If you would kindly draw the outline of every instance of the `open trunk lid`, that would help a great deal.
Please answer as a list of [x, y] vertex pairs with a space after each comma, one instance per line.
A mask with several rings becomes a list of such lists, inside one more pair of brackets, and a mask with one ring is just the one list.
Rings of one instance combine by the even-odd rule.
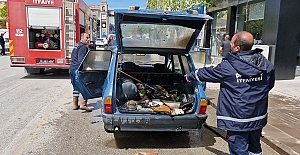
[[119, 52], [120, 51], [123, 53], [134, 53], [138, 52], [141, 53], [145, 52], [150, 53], [148, 52], [156, 53], [158, 50], [162, 55], [162, 53], [169, 54], [188, 53], [192, 47], [195, 41], [203, 26], [207, 20], [212, 19], [210, 16], [202, 14], [191, 14], [183, 12], [154, 11], [148, 10], [136, 10], [132, 11], [124, 10], [115, 10], [115, 18], [116, 30], [119, 32], [115, 34]]

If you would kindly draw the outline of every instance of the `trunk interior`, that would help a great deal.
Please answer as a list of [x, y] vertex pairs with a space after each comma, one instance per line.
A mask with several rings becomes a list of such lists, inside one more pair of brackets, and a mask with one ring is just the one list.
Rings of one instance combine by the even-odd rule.
[[154, 114], [164, 114], [173, 116], [177, 115], [181, 115], [193, 112], [195, 99], [194, 90], [192, 83], [187, 83], [183, 75], [178, 73], [168, 72], [162, 69], [164, 67], [158, 67], [158, 69], [153, 68], [149, 69], [139, 67], [133, 63], [124, 63], [118, 71], [117, 80], [116, 92], [117, 96], [117, 104], [118, 110], [122, 113], [131, 113]]

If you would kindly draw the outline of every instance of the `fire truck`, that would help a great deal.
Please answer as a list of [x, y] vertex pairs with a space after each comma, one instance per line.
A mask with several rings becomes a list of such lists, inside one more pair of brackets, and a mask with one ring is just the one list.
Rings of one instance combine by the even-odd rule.
[[10, 38], [9, 42], [10, 46], [10, 53], [11, 67], [24, 67], [28, 73], [43, 73], [45, 69], [53, 68], [56, 69], [68, 69], [71, 61], [71, 53], [74, 47], [80, 40], [80, 34], [85, 32], [88, 33], [92, 33], [93, 26], [92, 13], [90, 9], [83, 0], [29, 0], [7, 0], [8, 8], [8, 22]]

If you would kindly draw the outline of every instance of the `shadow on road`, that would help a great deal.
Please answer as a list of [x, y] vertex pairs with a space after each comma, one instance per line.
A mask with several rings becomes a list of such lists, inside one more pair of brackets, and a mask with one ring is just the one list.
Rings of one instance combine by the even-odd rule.
[[70, 79], [70, 76], [67, 69], [47, 69], [49, 70], [45, 70], [44, 74], [36, 73], [37, 74], [31, 73], [33, 74], [28, 74], [25, 76], [21, 78], [24, 79]]
[[92, 98], [94, 99], [89, 99], [88, 102], [88, 107], [92, 108], [93, 111], [96, 110], [100, 109], [101, 107], [102, 98]]
[[[215, 145], [216, 141], [215, 137], [219, 137], [213, 133], [204, 127], [201, 131], [179, 132], [124, 132], [114, 133], [115, 139], [106, 143], [107, 147], [123, 149], [133, 148], [131, 149], [152, 148], [189, 148], [204, 147], [208, 150], [217, 154], [227, 154], [219, 150], [214, 149], [209, 147]], [[224, 134], [224, 131], [218, 131], [223, 134]], [[213, 128], [217, 130], [219, 129]]]
[[108, 146], [110, 147], [114, 147], [123, 149], [124, 148], [190, 148], [190, 143], [189, 145], [190, 140], [188, 132], [122, 132], [118, 133], [114, 133], [115, 139], [115, 146]]
[[227, 153], [223, 152], [211, 147], [205, 147], [205, 149], [209, 151], [218, 155], [230, 155]]

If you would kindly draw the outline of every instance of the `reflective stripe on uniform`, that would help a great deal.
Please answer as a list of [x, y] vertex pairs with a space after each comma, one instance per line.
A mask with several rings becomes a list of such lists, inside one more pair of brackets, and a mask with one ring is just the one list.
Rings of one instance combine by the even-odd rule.
[[262, 152], [258, 153], [253, 153], [249, 151], [248, 150], [249, 155], [262, 155]]
[[79, 91], [73, 91], [73, 97], [78, 97], [79, 95]]
[[217, 116], [218, 119], [230, 121], [239, 122], [248, 122], [260, 120], [266, 117], [267, 116], [267, 112], [266, 114], [261, 116], [245, 119], [241, 119], [229, 117], [223, 116]]
[[197, 80], [197, 81], [201, 82], [198, 76], [197, 77], [198, 71], [200, 69], [196, 69], [198, 70], [195, 70], [195, 76]]

